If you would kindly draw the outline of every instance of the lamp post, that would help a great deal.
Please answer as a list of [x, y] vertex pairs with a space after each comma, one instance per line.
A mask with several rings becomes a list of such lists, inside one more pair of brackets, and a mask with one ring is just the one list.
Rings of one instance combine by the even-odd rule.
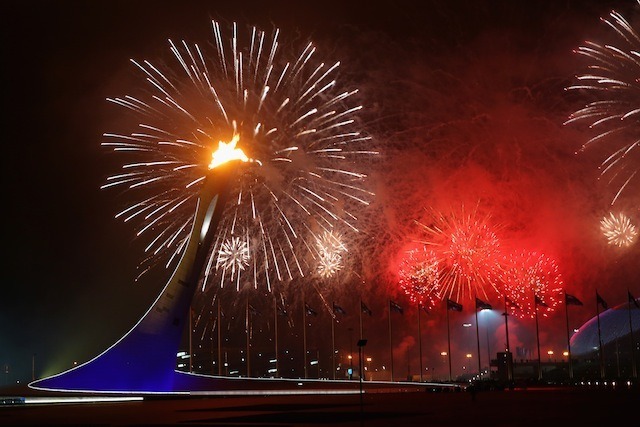
[[512, 357], [510, 349], [509, 336], [508, 330], [509, 302], [510, 301], [505, 294], [504, 297], [504, 310], [503, 314], [505, 321], [505, 333], [506, 343], [507, 365], [507, 378], [510, 383], [513, 379], [513, 368]]
[[491, 366], [491, 349], [489, 331], [489, 325], [487, 325], [485, 329], [486, 333], [487, 352], [487, 356], [488, 376], [490, 380]]
[[350, 334], [350, 351], [349, 356], [350, 368], [353, 369], [353, 363], [352, 359], [354, 358], [352, 357], [353, 351], [353, 328], [348, 328], [348, 330]]
[[363, 398], [362, 373], [363, 369], [362, 360], [362, 354], [363, 348], [367, 343], [367, 339], [360, 339], [357, 343], [359, 354], [359, 379], [360, 399], [361, 419], [362, 421], [363, 407]]

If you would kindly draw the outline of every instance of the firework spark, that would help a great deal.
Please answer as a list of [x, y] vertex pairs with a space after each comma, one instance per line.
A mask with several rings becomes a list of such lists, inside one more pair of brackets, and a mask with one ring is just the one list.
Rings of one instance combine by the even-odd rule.
[[239, 147], [250, 161], [237, 168], [231, 183], [231, 197], [220, 222], [218, 235], [212, 249], [202, 285], [203, 291], [216, 275], [223, 277], [231, 265], [238, 287], [250, 285], [271, 290], [273, 281], [285, 282], [315, 271], [300, 251], [312, 251], [315, 233], [309, 230], [326, 230], [338, 224], [353, 233], [357, 232], [358, 210], [368, 205], [373, 194], [364, 187], [366, 179], [363, 162], [377, 153], [370, 148], [371, 138], [360, 130], [358, 115], [362, 108], [356, 101], [358, 90], [341, 86], [337, 78], [340, 62], [327, 63], [319, 57], [312, 42], [300, 48], [281, 43], [278, 28], [270, 34], [253, 27], [245, 37], [239, 37], [237, 23], [232, 25], [230, 37], [226, 39], [218, 22], [212, 21], [214, 43], [209, 52], [201, 45], [169, 41], [172, 61], [160, 66], [147, 61], [132, 61], [145, 79], [141, 94], [107, 99], [127, 110], [135, 120], [125, 132], [105, 133], [103, 146], [127, 158], [122, 172], [110, 176], [103, 187], [124, 187], [135, 195], [135, 201], [116, 216], [126, 221], [138, 221], [138, 235], [148, 238], [148, 263], [156, 264], [162, 259], [167, 267], [177, 262], [188, 238], [200, 188], [204, 180], [218, 141], [231, 141], [228, 149]]
[[608, 176], [610, 185], [617, 189], [611, 203], [613, 205], [623, 192], [633, 193], [632, 184], [637, 178], [640, 162], [640, 35], [619, 12], [612, 11], [607, 19], [601, 20], [613, 29], [619, 40], [619, 44], [615, 45], [586, 42], [584, 46], [579, 47], [575, 52], [586, 57], [591, 62], [586, 72], [577, 77], [578, 83], [567, 88], [567, 90], [579, 90], [588, 94], [593, 100], [584, 107], [573, 113], [565, 124], [576, 122], [586, 122], [596, 134], [582, 146], [583, 151], [589, 146], [607, 144], [608, 154], [601, 164], [601, 176]]
[[335, 253], [322, 253], [319, 258], [317, 268], [317, 272], [319, 276], [326, 279], [332, 277], [336, 274], [342, 269], [342, 258], [339, 254]]
[[347, 247], [343, 241], [343, 237], [340, 233], [335, 233], [332, 231], [325, 231], [320, 235], [316, 237], [316, 247], [319, 253], [336, 253], [347, 252]]
[[[216, 268], [222, 268], [224, 272], [230, 270], [231, 272], [230, 280], [233, 281], [234, 277], [239, 278], [240, 276], [240, 271], [243, 271], [249, 264], [250, 257], [247, 243], [238, 237], [233, 237], [222, 244], [218, 252], [218, 255], [216, 263]], [[224, 283], [225, 274], [221, 275], [223, 279], [222, 283]]]
[[424, 246], [420, 249], [412, 249], [406, 253], [400, 264], [399, 275], [400, 276], [399, 283], [400, 287], [409, 298], [411, 302], [427, 309], [433, 308], [438, 300], [439, 282], [439, 277], [438, 260], [434, 251]]
[[331, 231], [326, 231], [321, 235], [316, 237], [316, 247], [318, 254], [317, 268], [316, 271], [319, 276], [326, 279], [335, 275], [343, 268], [343, 255], [348, 251], [342, 240], [342, 236], [339, 234], [335, 234]]
[[534, 318], [537, 305], [538, 312], [545, 316], [554, 310], [561, 300], [560, 296], [562, 292], [563, 280], [557, 264], [553, 259], [541, 253], [519, 250], [505, 256], [504, 265], [501, 275], [501, 280], [504, 286], [505, 295], [511, 301], [512, 313], [518, 317], [523, 318], [527, 317]]
[[638, 231], [635, 225], [632, 224], [630, 218], [625, 215], [621, 212], [617, 215], [610, 211], [608, 218], [606, 215], [600, 222], [601, 226], [601, 230], [606, 238], [607, 238], [608, 244], [620, 247], [627, 247], [632, 245], [635, 241], [638, 235]]
[[438, 293], [441, 298], [447, 297], [460, 301], [467, 299], [471, 300], [476, 296], [487, 299], [490, 292], [499, 293], [495, 279], [500, 266], [500, 241], [488, 222], [490, 218], [480, 218], [476, 212], [466, 213], [463, 208], [460, 214], [453, 213], [449, 215], [433, 212], [431, 222], [427, 223], [418, 222], [424, 233], [424, 237], [419, 242], [431, 247], [437, 257], [440, 272], [438, 284], [439, 288]]

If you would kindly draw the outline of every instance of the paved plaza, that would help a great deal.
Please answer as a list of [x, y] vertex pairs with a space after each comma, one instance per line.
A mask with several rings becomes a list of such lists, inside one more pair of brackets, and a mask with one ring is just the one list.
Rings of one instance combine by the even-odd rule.
[[[445, 391], [426, 388], [422, 390], [401, 388], [373, 389], [361, 394], [355, 393], [282, 395], [263, 395], [173, 396], [154, 395], [127, 402], [0, 404], [0, 425], [61, 426], [65, 425], [100, 426], [142, 426], [165, 425], [230, 426], [359, 426], [381, 427], [394, 426], [495, 426], [555, 426], [580, 425], [597, 426], [627, 424], [629, 417], [637, 416], [637, 405], [640, 400], [638, 389], [618, 388], [547, 388], [480, 391], [475, 393], [468, 391]], [[0, 396], [24, 396], [30, 394], [29, 389], [0, 389]], [[35, 392], [33, 397], [62, 396], [56, 393]]]

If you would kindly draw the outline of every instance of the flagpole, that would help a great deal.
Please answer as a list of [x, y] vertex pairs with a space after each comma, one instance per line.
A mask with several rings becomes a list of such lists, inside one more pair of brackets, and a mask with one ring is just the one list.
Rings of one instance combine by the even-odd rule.
[[251, 377], [250, 362], [250, 335], [251, 323], [249, 305], [249, 299], [247, 296], [246, 303], [246, 320], [245, 324], [246, 328], [246, 342], [247, 362], [246, 364], [247, 368], [247, 377]]
[[332, 329], [331, 327], [332, 341], [332, 370], [333, 374], [332, 375], [334, 381], [336, 379], [335, 358], [335, 309], [334, 312], [330, 314], [332, 315], [331, 323]]
[[[362, 340], [363, 338], [363, 320], [362, 316], [363, 310], [363, 303], [361, 297], [360, 299], [359, 316], [360, 330], [360, 334], [359, 339]], [[366, 379], [363, 376], [363, 372], [360, 372], [359, 375], [362, 380]], [[361, 354], [363, 358], [364, 356], [364, 350], [363, 348]]]
[[632, 374], [632, 378], [637, 378], [637, 369], [635, 359], [635, 348], [634, 333], [632, 323], [631, 309], [631, 304], [632, 298], [636, 305], [636, 301], [632, 297], [629, 290], [628, 292], [628, 313], [630, 333], [631, 352]]
[[215, 361], [214, 354], [214, 342], [213, 335], [216, 322], [214, 322], [211, 330], [210, 341], [210, 348], [211, 368], [211, 375], [215, 375], [214, 366], [214, 359]]
[[394, 375], [393, 352], [392, 335], [392, 326], [391, 315], [392, 317], [391, 308], [391, 301], [389, 300], [388, 308], [389, 308], [388, 312], [389, 322], [389, 333], [390, 355], [390, 360], [391, 376], [391, 380], [393, 383]]
[[193, 320], [193, 307], [190, 306], [189, 313], [189, 373], [193, 372], [193, 359], [192, 340], [193, 328], [192, 324]]
[[[481, 363], [480, 346], [479, 331], [478, 312], [478, 308], [476, 305], [475, 313], [476, 329], [477, 347], [478, 369], [478, 377], [480, 380], [482, 370], [481, 369]], [[477, 306], [477, 301], [476, 304]]]
[[350, 345], [349, 350], [349, 368], [351, 369], [351, 373], [348, 379], [352, 379], [353, 369], [353, 347], [352, 342], [353, 332], [353, 328], [349, 327], [351, 328], [348, 328], [349, 334], [349, 341]]
[[221, 331], [221, 302], [220, 295], [218, 295], [217, 312], [217, 323], [218, 321], [217, 330], [218, 358], [218, 375], [221, 376], [222, 374], [222, 364], [223, 366], [222, 358], [222, 354]]
[[306, 379], [308, 378], [307, 369], [307, 351], [306, 328], [306, 302], [307, 301], [303, 300], [302, 310], [303, 318], [302, 316], [303, 322], [303, 345], [304, 349], [303, 353], [304, 373], [304, 378]]
[[600, 314], [599, 307], [600, 303], [598, 300], [598, 294], [596, 290], [596, 303], [597, 319], [598, 337], [599, 349], [599, 353], [600, 373], [601, 379], [604, 379], [605, 375], [604, 360], [604, 356], [603, 352], [601, 335], [600, 318]]
[[616, 367], [617, 377], [620, 378], [620, 366], [619, 347], [619, 340], [617, 336], [615, 339], [615, 345], [616, 363]]
[[449, 311], [448, 302], [447, 300], [446, 311], [448, 339], [448, 354], [449, 376], [449, 380], [451, 383], [452, 379], [452, 373], [451, 352], [451, 345], [450, 334], [450, 330]]
[[419, 348], [419, 356], [420, 382], [423, 382], [423, 363], [422, 344], [421, 323], [420, 319], [421, 315], [421, 305], [422, 304], [418, 303], [418, 326]]
[[505, 325], [506, 345], [506, 349], [509, 354], [510, 352], [509, 338], [508, 327], [508, 314], [509, 316], [508, 310], [508, 306], [507, 302], [506, 293], [504, 296], [504, 300], [505, 310], [503, 316], [504, 314], [505, 320]]
[[274, 293], [274, 332], [275, 340], [274, 338], [275, 352], [275, 364], [276, 368], [275, 377], [278, 378], [279, 376], [279, 369], [278, 338], [278, 317], [277, 298]]
[[363, 321], [362, 317], [363, 307], [362, 299], [360, 298], [359, 320], [360, 334], [359, 338], [362, 339], [363, 337]]
[[565, 293], [565, 310], [566, 324], [567, 346], [568, 351], [569, 369], [569, 379], [572, 380], [573, 378], [572, 357], [571, 353], [570, 336], [569, 321], [568, 310], [568, 306], [566, 292]]
[[540, 344], [539, 333], [538, 310], [538, 303], [536, 295], [534, 290], [534, 304], [535, 314], [536, 336], [537, 347], [538, 371], [538, 381], [542, 380], [542, 370], [541, 363]]

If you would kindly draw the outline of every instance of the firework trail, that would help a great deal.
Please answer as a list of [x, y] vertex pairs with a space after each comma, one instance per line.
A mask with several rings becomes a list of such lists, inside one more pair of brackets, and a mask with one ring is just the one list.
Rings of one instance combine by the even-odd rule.
[[417, 222], [423, 232], [420, 242], [428, 246], [434, 253], [438, 261], [439, 271], [439, 280], [432, 283], [439, 288], [431, 290], [441, 298], [450, 298], [460, 302], [465, 299], [472, 300], [476, 296], [481, 298], [488, 299], [490, 294], [499, 295], [496, 279], [500, 266], [500, 259], [501, 253], [499, 240], [489, 223], [490, 218], [478, 216], [476, 210], [467, 213], [463, 207], [459, 213], [453, 212], [447, 215], [435, 211], [431, 212], [431, 222]]
[[544, 316], [553, 311], [560, 302], [563, 285], [563, 280], [557, 264], [553, 259], [541, 253], [522, 250], [518, 250], [508, 254], [504, 257], [503, 268], [500, 275], [506, 297], [512, 302], [511, 307], [512, 314], [522, 318], [528, 317], [534, 318], [537, 304], [538, 312]]
[[[565, 124], [577, 122], [587, 123], [595, 135], [582, 146], [581, 151], [596, 145], [606, 145], [607, 153], [601, 164], [601, 177], [608, 177], [609, 183], [617, 190], [611, 205], [624, 193], [634, 194], [640, 165], [640, 37], [637, 30], [618, 12], [612, 11], [607, 18], [600, 19], [615, 32], [618, 41], [616, 45], [596, 43], [588, 41], [574, 52], [587, 58], [590, 62], [585, 72], [577, 77], [577, 83], [566, 90], [578, 90], [587, 94], [593, 100], [572, 114]], [[640, 1], [636, 1], [636, 7], [640, 7]]]
[[104, 133], [103, 145], [126, 159], [121, 172], [109, 177], [102, 188], [119, 187], [134, 195], [133, 202], [115, 217], [139, 224], [137, 235], [146, 237], [148, 242], [142, 275], [161, 261], [168, 267], [176, 263], [188, 237], [200, 188], [218, 142], [235, 141], [252, 162], [237, 170], [231, 184], [231, 194], [210, 254], [201, 289], [233, 283], [238, 290], [247, 287], [271, 289], [275, 282], [284, 283], [314, 272], [313, 254], [317, 237], [338, 227], [357, 233], [359, 210], [369, 204], [373, 194], [365, 188], [364, 160], [378, 154], [370, 148], [371, 138], [361, 131], [358, 115], [362, 107], [357, 102], [358, 90], [342, 87], [338, 82], [340, 62], [327, 63], [319, 57], [313, 43], [300, 47], [281, 43], [278, 28], [269, 34], [254, 27], [242, 38], [235, 23], [227, 40], [219, 23], [212, 20], [213, 42], [211, 46], [169, 41], [172, 61], [161, 65], [132, 60], [144, 79], [140, 94], [107, 99], [131, 113], [132, 122], [125, 132]]
[[635, 241], [638, 235], [638, 231], [635, 225], [632, 224], [630, 219], [621, 212], [617, 215], [612, 212], [610, 212], [608, 217], [606, 216], [600, 221], [602, 234], [607, 238], [608, 244], [620, 247], [627, 247], [632, 245]]

